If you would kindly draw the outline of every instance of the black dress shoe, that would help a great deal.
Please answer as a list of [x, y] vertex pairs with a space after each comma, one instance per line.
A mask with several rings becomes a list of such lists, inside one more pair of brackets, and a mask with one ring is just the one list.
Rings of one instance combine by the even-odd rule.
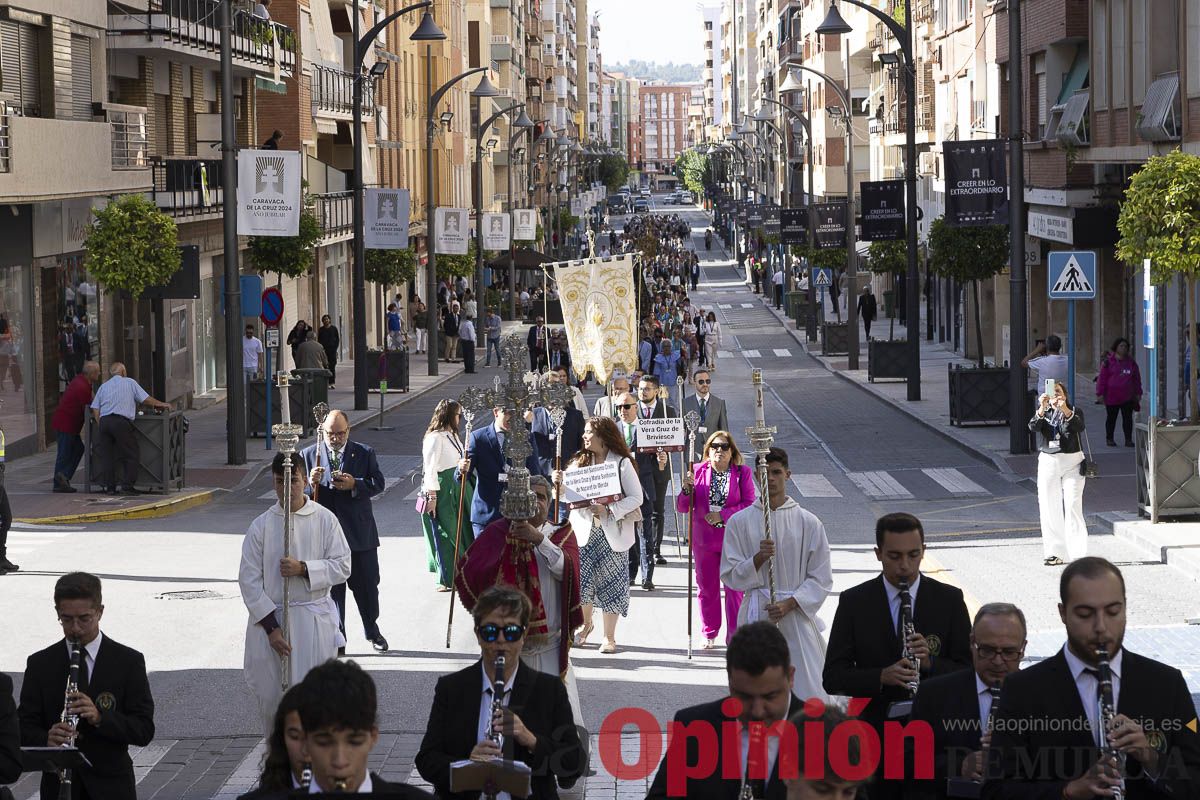
[[346, 654], [346, 650], [344, 646], [343, 647], [339, 647], [337, 653], [338, 657], [344, 657]]
[[656, 555], [655, 560], [656, 565], [665, 565], [668, 563], [666, 558], [660, 555]]
[[0, 557], [0, 574], [11, 572], [19, 571], [20, 567], [8, 560], [8, 557]]
[[648, 591], [654, 591], [655, 587], [652, 581], [647, 580], [642, 582], [641, 586], [643, 590]]
[[68, 484], [58, 484], [54, 486], [52, 491], [56, 493], [74, 493], [78, 490]]
[[389, 650], [389, 646], [387, 641], [382, 634], [378, 634], [369, 640], [370, 641], [374, 649], [379, 652], [385, 652]]
[[117, 494], [128, 496], [134, 496], [143, 494], [143, 492], [131, 486], [127, 486], [122, 488]]

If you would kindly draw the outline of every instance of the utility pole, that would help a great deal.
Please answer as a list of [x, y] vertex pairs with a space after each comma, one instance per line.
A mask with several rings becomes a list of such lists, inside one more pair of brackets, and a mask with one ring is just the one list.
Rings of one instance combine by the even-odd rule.
[[[236, 173], [237, 143], [233, 104], [232, 37], [231, 0], [220, 0], [221, 115], [224, 257], [223, 262], [225, 311], [224, 320], [226, 360], [227, 409], [227, 464], [234, 465], [246, 464], [246, 390], [244, 374], [241, 365], [241, 302], [239, 256], [237, 229], [237, 198]], [[272, 376], [264, 376], [269, 384]]]

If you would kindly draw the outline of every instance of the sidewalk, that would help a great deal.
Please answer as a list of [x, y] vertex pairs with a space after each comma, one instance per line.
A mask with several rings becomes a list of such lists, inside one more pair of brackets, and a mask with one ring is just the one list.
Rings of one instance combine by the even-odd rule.
[[[54, 449], [9, 462], [5, 482], [16, 522], [47, 524], [74, 524], [99, 521], [167, 516], [207, 502], [218, 492], [238, 489], [250, 484], [267, 468], [276, 451], [266, 449], [264, 438], [247, 438], [246, 464], [227, 465], [226, 406], [222, 399], [203, 408], [186, 412], [189, 425], [186, 454], [185, 487], [182, 491], [127, 497], [83, 492], [82, 464], [73, 483], [79, 491], [73, 494], [51, 492], [55, 457]], [[462, 364], [440, 363], [437, 377], [427, 376], [425, 355], [410, 362], [410, 388], [408, 392], [390, 391], [385, 400], [385, 411], [390, 411], [462, 374]], [[369, 410], [354, 411], [353, 381], [343, 380], [338, 389], [329, 392], [329, 406], [346, 410], [352, 426], [369, 421], [379, 413], [379, 394], [371, 393]], [[339, 362], [339, 375], [350, 377], [353, 373], [353, 362]]]

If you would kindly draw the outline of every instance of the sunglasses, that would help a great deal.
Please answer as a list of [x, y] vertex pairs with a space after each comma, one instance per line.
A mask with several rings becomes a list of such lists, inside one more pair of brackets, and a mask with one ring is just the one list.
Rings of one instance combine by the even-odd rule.
[[515, 623], [502, 626], [492, 623], [487, 623], [476, 628], [477, 633], [482, 640], [487, 643], [495, 643], [500, 637], [502, 633], [506, 642], [515, 642], [521, 639], [526, 630], [525, 626]]
[[723, 451], [731, 449], [731, 445], [728, 443], [713, 442], [709, 447], [713, 450]]
[[708, 379], [698, 379], [695, 383], [702, 385], [707, 385], [711, 384], [712, 381]]
[[628, 403], [626, 404], [619, 404], [615, 407], [622, 410], [633, 408], [637, 405], [632, 403]]

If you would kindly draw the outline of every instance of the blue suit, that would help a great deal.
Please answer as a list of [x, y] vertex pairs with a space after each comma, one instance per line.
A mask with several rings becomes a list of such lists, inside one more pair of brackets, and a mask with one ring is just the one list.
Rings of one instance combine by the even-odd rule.
[[[502, 452], [494, 424], [472, 431], [468, 444], [468, 457], [471, 462], [471, 475], [475, 481], [475, 490], [471, 507], [471, 521], [477, 538], [486, 526], [502, 516], [500, 510], [500, 496], [506, 484], [500, 480], [500, 474], [507, 474], [508, 461]], [[531, 453], [526, 460], [526, 467], [531, 474], [544, 475], [537, 459], [537, 448], [531, 437]]]
[[303, 449], [300, 454], [308, 472], [319, 465], [325, 468], [318, 495], [318, 503], [336, 514], [351, 551], [352, 563], [350, 576], [347, 583], [334, 586], [331, 593], [339, 609], [344, 633], [346, 585], [352, 590], [362, 619], [366, 638], [372, 639], [379, 635], [377, 621], [379, 614], [378, 586], [380, 577], [378, 559], [379, 535], [370, 500], [385, 489], [385, 480], [372, 447], [348, 440], [342, 452], [341, 472], [355, 477], [355, 487], [348, 490], [333, 488], [330, 450], [324, 441]]

